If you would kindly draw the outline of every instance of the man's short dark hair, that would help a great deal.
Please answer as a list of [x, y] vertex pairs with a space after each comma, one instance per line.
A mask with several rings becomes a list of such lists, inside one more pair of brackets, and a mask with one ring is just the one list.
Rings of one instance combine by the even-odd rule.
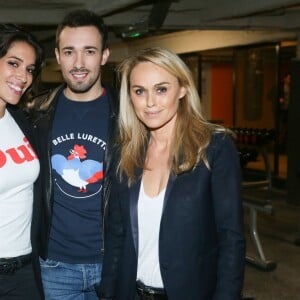
[[65, 27], [69, 27], [73, 28], [87, 26], [93, 26], [97, 28], [102, 38], [102, 50], [106, 49], [108, 47], [107, 42], [107, 38], [108, 34], [106, 25], [104, 24], [103, 20], [100, 16], [93, 12], [88, 10], [75, 10], [66, 15], [62, 21], [58, 26], [56, 32], [56, 47], [59, 48], [59, 38], [62, 31]]

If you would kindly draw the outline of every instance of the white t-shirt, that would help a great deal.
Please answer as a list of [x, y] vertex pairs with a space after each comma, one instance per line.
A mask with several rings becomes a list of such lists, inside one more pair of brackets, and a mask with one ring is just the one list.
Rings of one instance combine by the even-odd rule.
[[142, 182], [141, 184], [138, 202], [138, 231], [139, 233], [138, 258], [137, 279], [143, 282], [145, 285], [153, 287], [161, 288], [163, 287], [163, 283], [160, 270], [159, 257], [159, 238], [160, 224], [162, 213], [165, 193], [166, 189], [163, 189], [157, 196], [152, 198], [145, 194], [143, 184]]
[[37, 157], [24, 134], [18, 126], [8, 111], [6, 110], [4, 115], [0, 120], [0, 130], [1, 134], [0, 147], [0, 258], [13, 257], [27, 254], [31, 252], [30, 232], [32, 215], [33, 197], [33, 184], [37, 177], [39, 172], [39, 162]]

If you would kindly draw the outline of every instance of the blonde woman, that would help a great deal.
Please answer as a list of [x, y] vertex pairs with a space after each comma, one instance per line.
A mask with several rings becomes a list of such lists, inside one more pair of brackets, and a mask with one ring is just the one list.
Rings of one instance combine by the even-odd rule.
[[241, 180], [239, 158], [232, 138], [225, 128], [210, 123], [202, 116], [200, 100], [189, 70], [182, 60], [175, 54], [165, 49], [157, 47], [143, 50], [124, 60], [120, 67], [121, 80], [119, 129], [120, 135], [115, 154], [116, 159], [115, 173], [109, 174], [111, 183], [108, 205], [106, 209], [105, 253], [100, 293], [104, 299], [132, 300], [136, 299], [203, 300], [239, 300], [243, 282], [245, 251], [242, 222], [242, 204], [240, 192]]

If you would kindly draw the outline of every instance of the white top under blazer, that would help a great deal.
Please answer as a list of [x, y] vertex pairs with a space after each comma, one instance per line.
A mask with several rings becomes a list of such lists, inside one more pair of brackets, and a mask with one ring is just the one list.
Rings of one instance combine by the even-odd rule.
[[137, 279], [141, 281], [148, 286], [159, 288], [163, 288], [163, 283], [160, 270], [159, 257], [159, 237], [160, 225], [163, 207], [164, 199], [166, 188], [161, 191], [156, 197], [149, 197], [144, 191], [143, 182], [141, 184], [138, 202], [138, 229], [139, 235], [138, 256]]

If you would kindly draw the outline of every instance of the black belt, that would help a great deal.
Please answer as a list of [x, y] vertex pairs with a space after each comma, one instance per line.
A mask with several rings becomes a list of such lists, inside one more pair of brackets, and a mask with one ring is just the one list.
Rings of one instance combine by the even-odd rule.
[[13, 274], [18, 270], [20, 269], [31, 262], [32, 256], [31, 258], [31, 254], [26, 254], [28, 255], [17, 256], [19, 257], [5, 258], [0, 258], [0, 274], [12, 275]]
[[144, 285], [141, 281], [137, 281], [136, 284], [136, 290], [138, 295], [141, 299], [142, 300], [167, 300], [168, 298], [164, 288], [156, 288]]

